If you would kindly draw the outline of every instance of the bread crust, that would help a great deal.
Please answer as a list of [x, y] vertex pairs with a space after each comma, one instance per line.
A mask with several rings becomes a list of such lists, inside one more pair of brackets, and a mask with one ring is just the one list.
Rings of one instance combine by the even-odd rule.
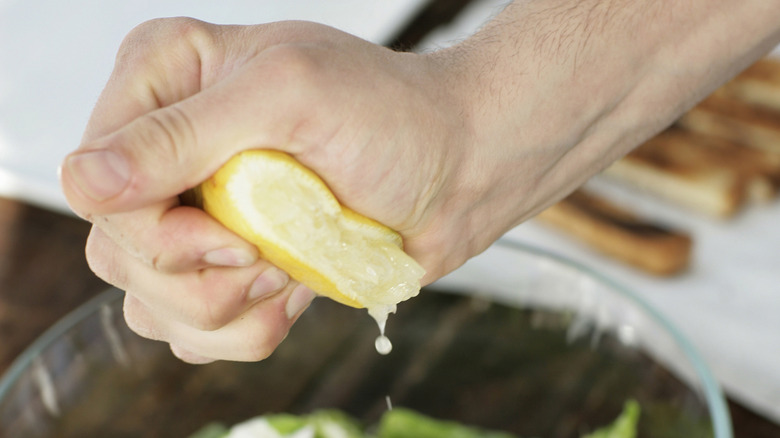
[[736, 213], [747, 202], [766, 203], [774, 199], [780, 189], [780, 160], [774, 159], [761, 151], [750, 148], [716, 137], [673, 127], [654, 137], [606, 170], [605, 175], [647, 191], [684, 207], [716, 217], [728, 217]]
[[667, 276], [676, 274], [684, 270], [690, 263], [692, 240], [688, 234], [649, 222], [602, 198], [579, 189], [566, 198], [541, 213], [536, 218], [541, 222], [557, 229], [575, 238], [602, 253], [654, 275]]
[[780, 59], [770, 58], [765, 58], [758, 61], [713, 93], [717, 96], [730, 98], [754, 105], [765, 107], [780, 112]]
[[712, 136], [762, 150], [771, 155], [780, 156], [780, 111], [773, 110], [762, 106], [754, 105], [716, 93], [710, 96], [681, 117], [678, 121], [678, 125], [690, 131]]

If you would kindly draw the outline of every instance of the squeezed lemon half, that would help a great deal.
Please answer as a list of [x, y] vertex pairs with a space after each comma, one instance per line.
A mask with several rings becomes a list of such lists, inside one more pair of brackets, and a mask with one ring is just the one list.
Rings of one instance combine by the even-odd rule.
[[388, 314], [395, 312], [397, 304], [418, 294], [424, 269], [403, 251], [401, 236], [395, 231], [340, 204], [324, 182], [313, 172], [285, 153], [271, 150], [251, 150], [237, 154], [198, 188], [199, 200], [203, 209], [229, 229], [256, 246], [264, 258], [319, 294], [349, 306], [367, 309], [379, 324], [382, 331]]

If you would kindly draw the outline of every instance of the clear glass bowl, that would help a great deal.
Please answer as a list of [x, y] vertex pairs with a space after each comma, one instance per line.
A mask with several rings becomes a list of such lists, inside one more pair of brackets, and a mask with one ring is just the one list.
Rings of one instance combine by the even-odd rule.
[[272, 357], [258, 363], [219, 362], [203, 366], [186, 365], [173, 357], [165, 344], [141, 339], [127, 328], [122, 317], [122, 291], [110, 290], [85, 304], [52, 327], [18, 358], [0, 382], [0, 437], [186, 437], [212, 420], [230, 424], [268, 412], [305, 413], [324, 408], [337, 408], [370, 425], [393, 403], [439, 418], [511, 432], [519, 436], [576, 437], [616, 418], [627, 399], [637, 400], [642, 408], [639, 437], [732, 437], [730, 419], [722, 392], [695, 349], [662, 315], [632, 293], [584, 267], [538, 249], [500, 242], [398, 309], [388, 322], [387, 332], [395, 347], [389, 356], [380, 356], [373, 348], [378, 329], [365, 312], [338, 305], [327, 299], [316, 299]]

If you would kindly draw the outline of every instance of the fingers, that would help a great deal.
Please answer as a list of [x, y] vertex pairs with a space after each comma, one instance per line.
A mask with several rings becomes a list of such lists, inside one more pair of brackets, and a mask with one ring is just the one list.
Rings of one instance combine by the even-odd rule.
[[158, 309], [159, 316], [169, 318], [205, 330], [213, 330], [224, 325], [255, 303], [282, 290], [290, 280], [287, 274], [265, 261], [259, 260], [252, 265], [244, 268], [212, 267], [175, 273], [162, 271], [126, 252], [98, 228], [93, 228], [87, 243], [87, 256], [91, 269], [101, 278], [132, 294], [148, 306]]
[[142, 336], [171, 343], [173, 352], [183, 360], [193, 363], [206, 363], [214, 359], [252, 361], [264, 359], [276, 348], [305, 307], [310, 303], [315, 295], [309, 289], [289, 279], [286, 273], [262, 260], [248, 267], [208, 267], [203, 269], [176, 273], [162, 272], [126, 252], [97, 227], [93, 227], [87, 250], [90, 266], [101, 278], [126, 290], [125, 307], [125, 318], [131, 328]]
[[[82, 145], [72, 158], [67, 158], [60, 170], [61, 182], [66, 195], [76, 213], [91, 220], [96, 213], [91, 204], [79, 199], [75, 192], [96, 202], [112, 197], [124, 190], [131, 183], [133, 169], [121, 151], [110, 150], [104, 153], [101, 147], [94, 148], [94, 141], [107, 136], [148, 113], [179, 101], [195, 94], [201, 89], [201, 53], [207, 50], [211, 25], [191, 19], [178, 18], [172, 19], [152, 20], [137, 27], [125, 38], [116, 59], [115, 67], [91, 115], [82, 139]], [[92, 145], [94, 150], [90, 153], [78, 154], [87, 150]], [[146, 147], [156, 147], [152, 144]]]
[[189, 18], [174, 18], [150, 20], [134, 28], [124, 39], [117, 54], [113, 71], [93, 110], [83, 137], [85, 143], [107, 135], [149, 111], [169, 105], [197, 93], [202, 88], [200, 54], [215, 44], [210, 36], [213, 25]]
[[[215, 359], [251, 361], [264, 359], [276, 348], [298, 316], [314, 297], [313, 291], [290, 280], [285, 272], [262, 260], [244, 268], [217, 266], [206, 263], [204, 268], [189, 270], [183, 268], [192, 264], [149, 263], [126, 251], [98, 227], [93, 227], [87, 246], [87, 256], [91, 268], [99, 277], [125, 290], [125, 317], [130, 327], [142, 336], [171, 343], [173, 353], [186, 362], [206, 363]], [[179, 208], [176, 214], [203, 213], [195, 209]], [[172, 224], [186, 222], [172, 215]], [[157, 260], [175, 260], [177, 257], [161, 257]], [[179, 269], [160, 270], [162, 265]], [[183, 256], [190, 252], [184, 249]]]
[[258, 361], [267, 358], [285, 337], [293, 323], [308, 306], [315, 296], [308, 288], [291, 281], [281, 292], [255, 304], [242, 314], [223, 326], [214, 330], [202, 330], [159, 315], [155, 309], [146, 305], [132, 294], [128, 293], [125, 298], [125, 318], [131, 328], [142, 336], [170, 343], [172, 351], [182, 360], [192, 363], [207, 363], [213, 360]]
[[259, 257], [256, 247], [250, 244], [225, 228], [210, 216], [201, 210], [193, 207], [177, 206], [172, 208], [162, 205], [157, 205], [129, 213], [123, 213], [97, 218], [95, 226], [88, 242], [87, 253], [88, 259], [98, 260], [106, 254], [101, 251], [102, 246], [108, 245], [107, 239], [148, 266], [165, 273], [172, 273], [196, 270], [211, 266], [241, 267], [253, 265]]
[[[77, 214], [87, 218], [133, 210], [174, 197], [206, 179], [231, 157], [240, 151], [256, 148], [277, 148], [298, 155], [327, 144], [342, 129], [345, 118], [334, 114], [335, 107], [346, 111], [353, 106], [348, 102], [353, 94], [334, 86], [342, 81], [342, 73], [327, 63], [332, 45], [319, 47], [315, 44], [286, 44], [270, 47], [265, 42], [239, 56], [215, 43], [184, 45], [198, 54], [199, 69], [201, 82], [207, 75], [211, 84], [194, 92], [190, 87], [173, 86], [176, 92], [164, 92], [181, 67], [172, 62], [160, 62], [153, 68], [140, 68], [117, 74], [96, 112], [113, 113], [128, 108], [136, 117], [121, 117], [125, 124], [98, 114], [94, 118], [96, 126], [79, 149], [64, 159], [60, 173], [63, 190], [70, 205]], [[121, 94], [123, 90], [139, 89], [138, 100]], [[213, 69], [221, 71], [225, 76], [215, 82]], [[223, 35], [218, 38], [205, 31], [213, 41], [230, 40]], [[220, 62], [221, 69], [205, 62]], [[146, 56], [147, 63], [158, 59], [153, 56]], [[245, 37], [250, 33], [232, 30]]]
[[137, 118], [118, 131], [82, 147], [67, 157], [63, 163], [60, 175], [63, 190], [72, 209], [78, 214], [89, 219], [96, 216], [136, 210], [159, 202], [172, 199], [209, 177], [220, 163], [233, 153], [227, 142], [225, 148], [213, 147], [198, 147], [202, 142], [194, 129], [195, 119], [187, 113], [192, 111], [192, 107], [182, 103], [153, 111]]
[[[93, 208], [107, 199], [113, 198], [125, 190], [131, 193], [136, 189], [143, 190], [154, 184], [153, 180], [137, 174], [138, 167], [151, 166], [150, 172], [158, 171], [170, 164], [167, 160], [156, 160], [151, 156], [147, 163], [115, 144], [126, 144], [128, 148], [142, 147], [157, 150], [160, 156], [166, 155], [159, 151], [170, 146], [172, 137], [185, 142], [190, 138], [178, 139], [184, 133], [180, 119], [175, 118], [177, 110], [154, 112], [159, 109], [172, 105], [198, 93], [203, 87], [202, 61], [207, 54], [217, 50], [213, 25], [190, 19], [177, 18], [153, 20], [136, 27], [123, 41], [115, 63], [115, 67], [93, 111], [84, 134], [82, 146], [64, 161], [60, 171], [63, 189], [74, 211], [83, 217], [91, 219], [96, 215], [120, 210], [129, 212], [133, 207], [116, 210]], [[135, 125], [161, 124], [159, 129], [130, 129], [135, 136], [111, 135], [144, 116], [148, 122]], [[161, 195], [155, 201], [171, 197]]]
[[[76, 213], [86, 218], [132, 210], [173, 197], [205, 180], [224, 162], [241, 150], [262, 147], [287, 147], [292, 133], [303, 120], [317, 120], [310, 115], [316, 106], [316, 93], [309, 93], [305, 86], [315, 78], [316, 63], [306, 54], [307, 49], [284, 46], [265, 50], [261, 47], [247, 51], [258, 55], [250, 57], [244, 54], [238, 59], [226, 60], [224, 50], [216, 42], [219, 38], [205, 25], [193, 25], [187, 21], [186, 32], [176, 40], [186, 42], [162, 44], [151, 49], [125, 49], [128, 54], [118, 57], [118, 66], [96, 108], [83, 144], [63, 161], [60, 177], [67, 200]], [[166, 32], [151, 30], [155, 44]], [[222, 70], [226, 76], [215, 82], [213, 70]], [[220, 67], [204, 64], [208, 61], [219, 62]], [[204, 88], [205, 77], [214, 83]], [[144, 44], [125, 43], [133, 47]], [[234, 66], [232, 71], [225, 64]]]

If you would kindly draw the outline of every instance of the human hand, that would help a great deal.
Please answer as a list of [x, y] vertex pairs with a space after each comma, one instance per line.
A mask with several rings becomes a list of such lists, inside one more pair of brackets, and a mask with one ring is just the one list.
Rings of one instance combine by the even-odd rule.
[[[130, 327], [145, 336], [170, 342], [175, 353], [189, 362], [214, 359], [259, 360], [270, 354], [314, 295], [259, 258], [256, 249], [219, 225], [200, 210], [180, 205], [178, 195], [206, 179], [235, 153], [252, 148], [283, 149], [322, 177], [343, 204], [400, 232], [405, 250], [428, 271], [422, 283], [433, 281], [485, 249], [504, 232], [565, 196], [587, 179], [673, 121], [684, 110], [779, 42], [780, 9], [760, 0], [740, 2], [701, 0], [682, 5], [674, 0], [646, 3], [591, 0], [539, 0], [513, 3], [474, 37], [455, 47], [425, 55], [393, 52], [324, 26], [297, 22], [252, 26], [216, 26], [185, 19], [154, 20], [138, 28], [123, 43], [115, 69], [91, 117], [81, 146], [62, 165], [62, 185], [72, 209], [94, 224], [86, 249], [91, 268], [102, 278], [126, 290], [125, 313]], [[726, 40], [722, 29], [735, 30]]]
[[64, 161], [61, 178], [64, 191], [73, 210], [94, 224], [86, 248], [90, 266], [100, 277], [126, 291], [125, 316], [130, 327], [143, 336], [168, 342], [179, 358], [196, 363], [213, 359], [258, 360], [270, 354], [314, 295], [258, 256], [256, 249], [219, 225], [202, 211], [180, 204], [178, 195], [207, 178], [233, 155], [248, 148], [271, 148], [285, 150], [323, 177], [344, 204], [399, 231], [405, 237], [405, 250], [428, 269], [427, 282], [466, 260], [463, 242], [451, 238], [460, 225], [442, 219], [446, 214], [445, 184], [455, 177], [457, 163], [462, 160], [463, 126], [458, 120], [458, 105], [443, 91], [442, 75], [434, 74], [436, 66], [425, 56], [393, 52], [323, 26], [298, 22], [245, 27], [216, 26], [187, 19], [155, 20], [133, 30], [121, 47], [114, 71], [92, 114], [81, 146]]

